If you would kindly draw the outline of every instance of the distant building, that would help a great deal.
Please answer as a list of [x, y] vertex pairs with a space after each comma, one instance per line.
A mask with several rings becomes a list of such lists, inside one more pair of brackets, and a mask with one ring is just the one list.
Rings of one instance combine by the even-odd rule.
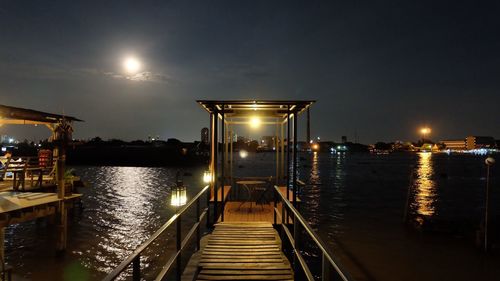
[[467, 150], [470, 150], [484, 148], [495, 148], [496, 144], [495, 140], [493, 137], [485, 136], [468, 136], [466, 139], [466, 146]]
[[275, 141], [274, 136], [263, 136], [261, 140], [260, 146], [266, 149], [272, 149], [274, 147], [274, 143]]
[[444, 145], [446, 149], [455, 150], [459, 150], [461, 151], [466, 150], [466, 141], [464, 140], [443, 140], [439, 142]]
[[344, 144], [347, 143], [347, 136], [342, 136], [341, 138], [341, 142]]
[[201, 129], [201, 143], [208, 145], [209, 143], [209, 129], [205, 127]]

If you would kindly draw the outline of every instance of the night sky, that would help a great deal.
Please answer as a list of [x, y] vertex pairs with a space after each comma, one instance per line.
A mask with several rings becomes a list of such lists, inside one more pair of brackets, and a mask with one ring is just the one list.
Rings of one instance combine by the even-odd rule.
[[[312, 110], [312, 135], [338, 142], [345, 134], [351, 141], [357, 133], [360, 142], [417, 140], [419, 127], [426, 124], [432, 128], [431, 139], [463, 138], [467, 135], [490, 135], [500, 138], [500, 9], [498, 1], [368, 1], [364, 3], [357, 1], [197, 1], [94, 1], [1, 1], [0, 6], [0, 103], [75, 116], [86, 121], [76, 126], [75, 138], [119, 138], [127, 140], [146, 139], [148, 135], [192, 141], [200, 139], [200, 128], [208, 125], [208, 114], [196, 103], [195, 99], [318, 99]], [[28, 139], [47, 137], [50, 132], [44, 128], [3, 126], [0, 133]], [[132, 76], [125, 73], [122, 64], [127, 56], [136, 57], [142, 63], [141, 72]]]

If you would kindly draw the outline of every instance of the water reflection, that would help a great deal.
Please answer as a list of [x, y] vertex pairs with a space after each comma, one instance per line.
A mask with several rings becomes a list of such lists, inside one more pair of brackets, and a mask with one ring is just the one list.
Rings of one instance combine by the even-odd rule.
[[414, 201], [412, 204], [412, 209], [416, 210], [418, 214], [426, 216], [431, 216], [435, 214], [436, 188], [435, 182], [432, 178], [434, 174], [432, 163], [432, 153], [428, 152], [422, 152], [417, 155], [419, 155], [418, 166], [416, 172], [417, 179], [415, 180], [414, 187]]

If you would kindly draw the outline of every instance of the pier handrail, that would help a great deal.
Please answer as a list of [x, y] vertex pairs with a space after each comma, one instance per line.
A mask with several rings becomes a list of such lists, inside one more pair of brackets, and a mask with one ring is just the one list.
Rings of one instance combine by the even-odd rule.
[[[177, 250], [162, 269], [156, 280], [162, 280], [164, 276], [166, 276], [170, 270], [172, 265], [177, 261], [177, 280], [180, 280], [182, 271], [180, 270], [181, 253], [187, 243], [195, 232], [197, 236], [197, 249], [200, 249], [200, 227], [202, 219], [208, 214], [208, 205], [200, 215], [200, 197], [210, 189], [208, 185], [207, 185], [192, 199], [185, 205], [154, 233], [152, 235], [148, 240], [143, 243], [102, 280], [103, 281], [110, 281], [115, 279], [132, 264], [133, 268], [133, 280], [141, 280], [140, 265], [140, 259], [142, 252], [146, 249], [175, 222], [177, 226], [176, 241], [176, 246]], [[182, 241], [181, 239], [181, 220], [182, 216], [196, 201], [196, 222]]]
[[[278, 194], [280, 201], [282, 204], [282, 212], [280, 213], [277, 207], [277, 199], [274, 203], [274, 224], [277, 225], [278, 215], [281, 220], [282, 229], [289, 241], [293, 249], [293, 260], [294, 270], [297, 275], [297, 270], [300, 266], [309, 281], [315, 281], [314, 277], [300, 252], [299, 242], [300, 238], [299, 229], [299, 223], [322, 253], [321, 280], [338, 280], [336, 279], [331, 279], [331, 274], [329, 268], [330, 265], [343, 281], [354, 281], [354, 280], [339, 263], [334, 260], [332, 255], [323, 241], [312, 229], [296, 208], [292, 204], [280, 191], [279, 186], [274, 186], [275, 194]], [[291, 213], [293, 220], [293, 236], [286, 224]], [[287, 215], [285, 219], [285, 207]], [[282, 234], [282, 242], [284, 238]]]

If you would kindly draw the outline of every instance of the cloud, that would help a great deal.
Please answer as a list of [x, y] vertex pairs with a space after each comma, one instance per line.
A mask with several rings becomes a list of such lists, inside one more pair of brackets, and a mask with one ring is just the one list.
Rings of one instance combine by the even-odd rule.
[[112, 72], [103, 72], [104, 75], [117, 79], [122, 79], [134, 81], [151, 82], [163, 83], [167, 83], [171, 81], [172, 79], [167, 75], [159, 73], [154, 73], [149, 71], [145, 71], [130, 76], [119, 74]]

